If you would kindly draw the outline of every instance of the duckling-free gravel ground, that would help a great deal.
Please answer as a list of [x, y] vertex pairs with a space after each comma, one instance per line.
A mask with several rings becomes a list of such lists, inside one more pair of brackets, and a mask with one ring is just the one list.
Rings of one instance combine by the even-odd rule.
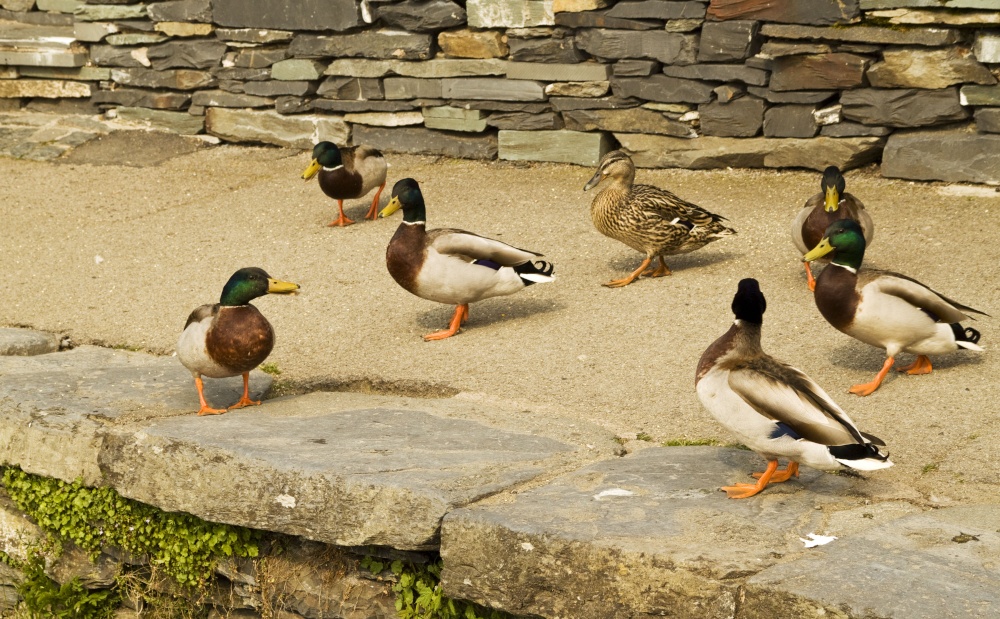
[[0, 201], [3, 217], [0, 270], [8, 281], [0, 298], [0, 326], [26, 326], [70, 335], [73, 342], [129, 347], [170, 355], [189, 311], [201, 303], [215, 302], [229, 274], [243, 266], [261, 266], [273, 276], [302, 284], [296, 297], [265, 297], [255, 302], [276, 328], [277, 344], [270, 358], [287, 383], [335, 388], [363, 384], [404, 393], [450, 395], [501, 405], [524, 415], [526, 428], [559, 416], [604, 427], [627, 440], [629, 450], [677, 439], [732, 440], [699, 404], [694, 389], [694, 368], [703, 349], [731, 325], [730, 303], [739, 278], [757, 277], [768, 302], [764, 331], [764, 349], [810, 374], [849, 412], [863, 430], [884, 438], [897, 467], [870, 475], [884, 497], [941, 505], [994, 501], [1000, 466], [1000, 297], [996, 249], [1000, 217], [1000, 194], [991, 188], [883, 179], [875, 167], [847, 172], [847, 188], [866, 203], [877, 229], [865, 263], [909, 274], [952, 298], [996, 316], [968, 323], [980, 330], [985, 353], [962, 352], [933, 358], [934, 372], [925, 376], [892, 375], [875, 395], [863, 399], [846, 393], [850, 385], [870, 380], [881, 366], [884, 353], [836, 332], [817, 312], [789, 235], [790, 222], [806, 199], [819, 190], [820, 174], [814, 171], [638, 170], [637, 181], [662, 186], [729, 219], [740, 232], [694, 253], [668, 260], [673, 276], [608, 290], [599, 284], [635, 269], [642, 256], [594, 230], [588, 210], [592, 194], [581, 191], [594, 169], [569, 165], [471, 161], [391, 155], [390, 181], [381, 201], [386, 204], [393, 181], [410, 175], [422, 184], [430, 227], [458, 227], [544, 253], [556, 266], [557, 281], [472, 305], [470, 319], [461, 335], [439, 342], [423, 342], [420, 335], [445, 327], [454, 309], [416, 298], [397, 286], [385, 269], [384, 249], [402, 217], [362, 223], [370, 198], [348, 202], [347, 214], [360, 222], [345, 229], [327, 227], [337, 205], [299, 175], [310, 160], [306, 153], [270, 147], [207, 146], [162, 162], [156, 134], [147, 134], [116, 159], [133, 165], [105, 165], [107, 151], [46, 163], [0, 159]]

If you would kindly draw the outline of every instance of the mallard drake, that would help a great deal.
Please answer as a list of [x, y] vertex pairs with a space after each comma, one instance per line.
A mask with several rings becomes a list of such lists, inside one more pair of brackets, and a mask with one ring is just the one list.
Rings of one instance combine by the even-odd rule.
[[898, 369], [909, 374], [931, 373], [932, 365], [927, 355], [953, 352], [960, 348], [982, 351], [978, 344], [981, 335], [976, 329], [963, 327], [959, 322], [973, 318], [967, 313], [988, 314], [951, 300], [914, 279], [894, 272], [861, 268], [866, 246], [863, 232], [859, 224], [852, 220], [841, 220], [831, 225], [818, 245], [802, 258], [809, 261], [831, 254], [832, 264], [821, 272], [816, 281], [815, 302], [823, 317], [837, 329], [865, 343], [885, 349], [887, 357], [883, 367], [871, 382], [852, 386], [849, 392], [866, 397], [878, 388], [893, 365], [895, 356], [901, 352], [918, 355], [913, 364]]
[[[736, 319], [728, 331], [709, 346], [699, 360], [696, 375], [696, 389], [701, 402], [715, 418], [748, 447], [769, 461], [764, 473], [754, 473], [758, 483], [740, 483], [722, 488], [730, 498], [746, 498], [761, 492], [769, 483], [785, 481], [798, 474], [799, 463], [818, 469], [831, 471], [849, 468], [868, 471], [887, 468], [894, 464], [877, 448], [885, 444], [879, 438], [861, 432], [850, 418], [819, 385], [803, 372], [766, 354], [761, 348], [761, 331], [766, 302], [756, 279], [741, 280], [731, 306]], [[778, 470], [778, 458], [788, 458], [786, 469]]]
[[[634, 185], [635, 167], [631, 157], [617, 149], [604, 155], [595, 174], [585, 186], [585, 192], [608, 178], [608, 183], [593, 199], [590, 210], [593, 223], [599, 232], [645, 254], [645, 258], [636, 270], [624, 278], [610, 281], [602, 285], [609, 287], [627, 286], [640, 276], [659, 277], [671, 274], [663, 256], [692, 252], [719, 238], [735, 234], [735, 230], [723, 224], [726, 219], [684, 200], [667, 190], [648, 185]], [[659, 258], [659, 267], [653, 268], [650, 264], [654, 258]]]
[[379, 215], [385, 218], [401, 208], [403, 220], [388, 245], [386, 253], [387, 268], [394, 280], [410, 293], [425, 299], [457, 306], [448, 329], [424, 335], [424, 341], [439, 340], [456, 334], [469, 315], [469, 303], [488, 298], [513, 294], [533, 284], [553, 281], [553, 265], [536, 259], [543, 254], [513, 247], [505, 243], [462, 230], [447, 228], [427, 230], [424, 198], [417, 182], [410, 178], [399, 180], [393, 187], [390, 201]]
[[355, 223], [346, 217], [343, 210], [343, 200], [361, 198], [377, 186], [377, 191], [365, 219], [375, 219], [380, 195], [386, 184], [387, 164], [382, 154], [373, 147], [362, 145], [339, 148], [331, 142], [325, 141], [317, 143], [312, 152], [313, 159], [302, 175], [302, 179], [309, 180], [318, 174], [320, 187], [325, 194], [338, 201], [339, 217], [327, 226], [346, 226]]
[[[252, 267], [237, 270], [224, 286], [219, 303], [199, 306], [189, 316], [177, 343], [176, 351], [180, 361], [194, 376], [201, 406], [197, 415], [220, 414], [232, 409], [261, 404], [249, 398], [249, 372], [263, 362], [272, 350], [274, 343], [274, 332], [266, 318], [249, 302], [253, 299], [269, 293], [288, 294], [300, 289], [297, 284], [272, 279], [263, 269]], [[227, 409], [216, 409], [209, 406], [204, 397], [202, 375], [214, 378], [232, 377], [242, 374], [244, 389], [242, 398]]]
[[[874, 225], [862, 202], [852, 194], [845, 192], [846, 180], [837, 166], [829, 166], [824, 171], [821, 182], [821, 191], [810, 198], [799, 212], [792, 224], [792, 238], [796, 247], [803, 256], [819, 243], [828, 227], [836, 221], [850, 219], [859, 223], [867, 245], [871, 245], [874, 234]], [[809, 262], [803, 262], [810, 291], [815, 291], [815, 281]]]

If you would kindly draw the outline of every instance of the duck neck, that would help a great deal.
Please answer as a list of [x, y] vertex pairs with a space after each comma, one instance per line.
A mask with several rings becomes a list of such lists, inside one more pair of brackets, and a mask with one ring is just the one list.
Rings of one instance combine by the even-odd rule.
[[410, 204], [404, 209], [403, 218], [404, 223], [412, 225], [424, 225], [426, 222], [426, 215], [424, 201], [421, 199]]

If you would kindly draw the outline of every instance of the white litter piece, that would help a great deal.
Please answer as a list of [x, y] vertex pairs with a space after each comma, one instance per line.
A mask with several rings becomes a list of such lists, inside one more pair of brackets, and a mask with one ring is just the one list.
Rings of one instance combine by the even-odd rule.
[[624, 489], [618, 488], [612, 488], [614, 489], [605, 490], [593, 496], [594, 499], [600, 501], [602, 498], [610, 496], [632, 496], [635, 494], [632, 492]]
[[830, 536], [820, 535], [813, 533], [808, 533], [807, 538], [799, 538], [804, 544], [806, 548], [810, 548], [825, 545], [839, 538], [835, 536]]
[[99, 255], [95, 255], [94, 260], [95, 264], [100, 264], [104, 262], [104, 258], [103, 257]]

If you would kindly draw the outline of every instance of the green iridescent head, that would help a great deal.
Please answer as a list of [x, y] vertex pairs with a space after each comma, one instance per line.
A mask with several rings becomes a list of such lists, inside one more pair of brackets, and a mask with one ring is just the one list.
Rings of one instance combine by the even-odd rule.
[[803, 257], [803, 261], [811, 261], [832, 253], [831, 261], [835, 264], [851, 267], [856, 270], [861, 267], [866, 247], [866, 243], [860, 225], [854, 220], [846, 219], [835, 222], [828, 227], [821, 242]]
[[221, 295], [220, 304], [224, 306], [233, 306], [246, 305], [253, 299], [270, 293], [285, 294], [292, 293], [299, 289], [298, 284], [273, 279], [262, 269], [255, 267], [241, 269], [234, 273], [225, 285]]
[[417, 181], [411, 178], [406, 178], [397, 182], [393, 187], [389, 204], [380, 212], [379, 217], [387, 217], [402, 207], [404, 214], [404, 221], [411, 223], [426, 221], [425, 206], [423, 197]]

